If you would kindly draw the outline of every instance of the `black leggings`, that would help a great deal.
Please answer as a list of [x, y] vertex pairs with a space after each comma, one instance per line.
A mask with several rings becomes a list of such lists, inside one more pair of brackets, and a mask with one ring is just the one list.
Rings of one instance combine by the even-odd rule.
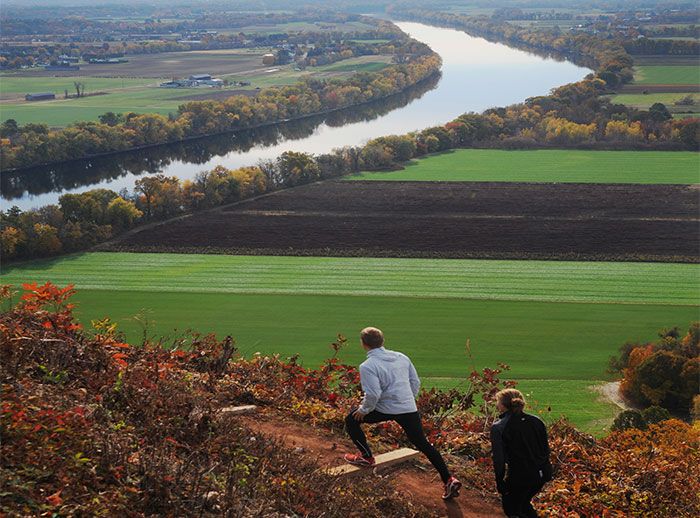
[[540, 477], [534, 477], [529, 481], [524, 481], [519, 484], [513, 485], [506, 483], [506, 490], [502, 497], [502, 506], [505, 513], [508, 517], [527, 518], [537, 518], [538, 516], [536, 511], [532, 505], [531, 500], [544, 486], [544, 480]]
[[[388, 421], [395, 421], [402, 427], [411, 443], [425, 455], [439, 473], [443, 483], [447, 482], [451, 475], [441, 455], [427, 440], [424, 434], [419, 413], [415, 412], [402, 414], [384, 414], [376, 410], [366, 414], [362, 422], [371, 424]], [[345, 419], [346, 428], [350, 437], [359, 449], [362, 455], [367, 458], [372, 457], [372, 453], [368, 444], [360, 423], [353, 416], [355, 409]]]

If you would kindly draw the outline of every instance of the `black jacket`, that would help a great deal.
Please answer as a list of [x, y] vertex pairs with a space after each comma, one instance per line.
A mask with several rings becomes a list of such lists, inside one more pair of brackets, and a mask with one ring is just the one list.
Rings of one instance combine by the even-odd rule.
[[512, 486], [527, 486], [539, 481], [544, 482], [551, 480], [551, 467], [549, 459], [550, 452], [547, 435], [546, 426], [538, 417], [521, 412], [517, 413], [506, 412], [491, 426], [492, 455], [498, 490], [502, 492], [506, 482]]

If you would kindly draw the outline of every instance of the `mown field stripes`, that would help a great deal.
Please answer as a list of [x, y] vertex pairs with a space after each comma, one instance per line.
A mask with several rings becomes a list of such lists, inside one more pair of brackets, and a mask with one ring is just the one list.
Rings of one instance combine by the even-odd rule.
[[697, 305], [700, 301], [700, 264], [486, 260], [297, 257], [275, 256], [229, 256], [225, 255], [108, 253], [100, 252], [25, 263], [7, 268], [0, 277], [1, 282], [15, 284], [32, 281], [43, 282], [49, 280], [60, 285], [71, 283], [82, 289], [120, 291], [180, 292], [260, 294], [290, 294], [480, 299], [496, 300], [643, 304]]

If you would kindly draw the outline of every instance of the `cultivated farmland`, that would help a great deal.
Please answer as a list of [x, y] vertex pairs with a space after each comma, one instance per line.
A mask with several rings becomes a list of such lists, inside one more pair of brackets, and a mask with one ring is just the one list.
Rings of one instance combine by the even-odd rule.
[[635, 82], [641, 84], [672, 84], [695, 85], [700, 84], [700, 70], [696, 64], [694, 65], [645, 65], [635, 67]]
[[351, 180], [414, 181], [461, 181], [585, 183], [655, 184], [700, 184], [700, 157], [694, 152], [587, 151], [565, 150], [508, 151], [500, 150], [462, 149], [430, 156], [410, 163], [403, 170], [386, 172], [368, 172], [348, 177]]
[[[77, 283], [80, 316], [83, 322], [110, 315], [134, 341], [146, 334], [176, 337], [187, 327], [235, 336], [243, 354], [262, 353], [301, 354], [305, 364], [314, 365], [330, 354], [328, 343], [340, 332], [352, 338], [352, 347], [345, 352], [342, 359], [357, 363], [363, 355], [353, 338], [361, 327], [371, 323], [385, 329], [390, 346], [410, 353], [427, 385], [456, 386], [473, 365], [480, 368], [504, 361], [512, 366], [512, 375], [542, 409], [551, 404], [553, 416], [564, 413], [589, 431], [602, 431], [616, 410], [599, 401], [589, 387], [605, 379], [606, 360], [625, 340], [648, 340], [661, 327], [686, 324], [697, 316], [699, 266], [684, 264], [602, 263], [336, 258], [254, 257], [207, 255], [94, 253], [28, 263], [12, 268], [1, 277], [3, 283], [52, 280], [58, 284]], [[466, 357], [464, 346], [467, 337], [472, 341], [473, 360]]]
[[693, 186], [673, 186], [436, 182], [362, 182], [330, 181], [279, 192], [253, 200], [171, 221], [133, 233], [106, 248], [121, 251], [163, 251], [276, 255], [552, 259], [698, 261], [698, 190]]
[[[646, 111], [653, 103], [662, 103], [677, 117], [694, 117], [698, 110], [697, 106], [700, 101], [700, 71], [698, 59], [692, 56], [635, 56], [634, 81], [624, 86], [618, 94], [610, 97], [611, 102], [625, 104]], [[693, 100], [690, 104], [687, 99]]]
[[[129, 78], [139, 77], [143, 78], [186, 77], [191, 74], [206, 73], [217, 75], [235, 74], [265, 68], [262, 64], [262, 55], [269, 49], [227, 49], [160, 53], [154, 54], [128, 55], [128, 62], [116, 64], [81, 64], [78, 71], [48, 71], [33, 69], [12, 73], [2, 77], [22, 77], [28, 79], [44, 77], [124, 77]], [[25, 84], [31, 85], [31, 81], [27, 80]]]

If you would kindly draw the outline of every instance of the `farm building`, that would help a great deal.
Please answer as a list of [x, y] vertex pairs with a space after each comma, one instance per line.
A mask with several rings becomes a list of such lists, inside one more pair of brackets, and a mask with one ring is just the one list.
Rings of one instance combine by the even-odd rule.
[[38, 93], [26, 94], [25, 96], [25, 100], [28, 101], [35, 101], [55, 99], [55, 94], [51, 92], [47, 92], [43, 93]]
[[276, 60], [274, 54], [269, 53], [264, 55], [263, 56], [262, 61], [263, 65], [274, 65]]
[[203, 86], [201, 85], [210, 86], [214, 86], [219, 87], [223, 86], [223, 79], [214, 78], [209, 74], [198, 74], [196, 75], [192, 75], [188, 78], [192, 86]]
[[211, 75], [205, 74], [201, 74], [197, 75], [191, 75], [188, 79], [176, 80], [160, 83], [160, 88], [190, 88], [202, 86], [223, 87], [224, 81], [218, 78], [212, 78]]

